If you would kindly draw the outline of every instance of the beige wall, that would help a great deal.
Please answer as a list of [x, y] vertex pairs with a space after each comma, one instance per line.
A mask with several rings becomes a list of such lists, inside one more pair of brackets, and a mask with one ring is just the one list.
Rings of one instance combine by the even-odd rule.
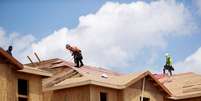
[[53, 101], [53, 96], [54, 98], [53, 92], [55, 91], [44, 91], [43, 94], [43, 101]]
[[90, 101], [90, 90], [89, 86], [80, 86], [82, 87], [78, 87], [66, 89], [54, 91], [53, 93], [49, 92], [44, 92], [43, 96], [44, 95], [45, 95], [43, 99], [45, 100], [43, 101]]
[[91, 85], [86, 85], [88, 86], [83, 86], [71, 88], [61, 90], [45, 92], [43, 94], [43, 98], [44, 100], [42, 101], [58, 101], [58, 99], [60, 99], [59, 101], [100, 101], [100, 92], [104, 92], [107, 93], [108, 99], [108, 101], [123, 101], [116, 98], [118, 97], [118, 93], [119, 91], [117, 90], [103, 87]]
[[42, 85], [41, 76], [39, 76], [28, 74], [18, 72], [11, 67], [13, 65], [5, 64], [1, 62], [0, 65], [0, 101], [17, 101], [17, 80], [18, 78], [25, 79], [29, 81], [29, 101], [42, 101]]
[[107, 94], [108, 101], [121, 101], [119, 98], [118, 100], [118, 96], [120, 92], [121, 91], [109, 88], [102, 87], [98, 86], [90, 85], [90, 101], [100, 101], [100, 92], [108, 93]]
[[[142, 80], [138, 81], [138, 82], [123, 90], [123, 98], [124, 100], [122, 101], [140, 101], [140, 97], [142, 93], [142, 84], [143, 80]], [[143, 96], [146, 97], [150, 98], [150, 101], [163, 101], [163, 97], [162, 92], [158, 92], [160, 91], [154, 86], [152, 85], [154, 84], [150, 82], [152, 81], [146, 80], [145, 84], [145, 88], [144, 91]]]
[[16, 101], [16, 87], [14, 86], [15, 80], [13, 74], [12, 76], [13, 70], [10, 68], [9, 67], [11, 66], [6, 64], [0, 63], [0, 101]]
[[29, 84], [29, 101], [42, 101], [42, 78], [43, 77], [34, 75], [22, 73], [17, 72], [19, 73], [16, 73], [16, 77], [18, 77], [16, 79], [20, 78], [18, 79], [24, 79], [30, 81], [28, 82]]

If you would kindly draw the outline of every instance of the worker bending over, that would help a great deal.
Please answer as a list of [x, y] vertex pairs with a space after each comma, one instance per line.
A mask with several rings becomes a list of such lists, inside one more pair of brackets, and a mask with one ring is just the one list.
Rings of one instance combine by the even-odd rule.
[[[74, 46], [70, 46], [68, 43], [66, 46], [66, 49], [70, 51], [71, 52], [74, 59], [74, 63], [77, 65], [74, 67], [80, 67], [84, 65], [82, 61], [83, 57], [82, 58], [81, 50], [78, 48]], [[79, 66], [79, 64], [80, 64], [80, 65]]]
[[165, 74], [165, 70], [168, 70], [170, 74], [171, 77], [172, 75], [172, 71], [174, 71], [174, 69], [172, 65], [172, 60], [171, 56], [167, 53], [165, 54], [166, 60], [166, 64], [164, 65], [163, 74]]

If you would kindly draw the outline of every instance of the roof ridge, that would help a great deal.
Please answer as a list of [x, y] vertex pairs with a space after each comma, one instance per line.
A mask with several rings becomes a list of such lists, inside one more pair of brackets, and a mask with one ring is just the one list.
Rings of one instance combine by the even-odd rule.
[[[84, 67], [79, 67], [82, 68], [83, 68], [95, 71], [107, 73], [111, 74], [120, 75], [123, 73], [116, 72], [109, 69], [108, 69], [101, 67], [94, 66], [86, 65], [82, 66]], [[74, 62], [68, 61], [63, 61], [66, 63], [72, 63]], [[72, 67], [74, 67], [69, 64], [68, 65]], [[79, 70], [79, 68], [77, 69]]]

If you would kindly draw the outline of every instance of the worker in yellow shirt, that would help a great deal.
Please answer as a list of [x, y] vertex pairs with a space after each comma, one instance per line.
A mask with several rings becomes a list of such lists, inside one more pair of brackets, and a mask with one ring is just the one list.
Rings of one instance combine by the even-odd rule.
[[168, 70], [170, 74], [171, 77], [172, 75], [172, 71], [174, 71], [174, 69], [172, 65], [173, 63], [171, 56], [167, 53], [165, 54], [166, 60], [166, 64], [164, 65], [163, 74], [165, 74], [165, 70]]

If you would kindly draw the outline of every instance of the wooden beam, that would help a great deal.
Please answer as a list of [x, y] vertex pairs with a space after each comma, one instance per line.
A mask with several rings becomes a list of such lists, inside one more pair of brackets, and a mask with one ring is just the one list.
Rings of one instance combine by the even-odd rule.
[[31, 63], [33, 66], [34, 64], [30, 57], [28, 55], [27, 57]]
[[39, 57], [35, 51], [34, 54], [39, 62], [40, 64], [41, 61]]

